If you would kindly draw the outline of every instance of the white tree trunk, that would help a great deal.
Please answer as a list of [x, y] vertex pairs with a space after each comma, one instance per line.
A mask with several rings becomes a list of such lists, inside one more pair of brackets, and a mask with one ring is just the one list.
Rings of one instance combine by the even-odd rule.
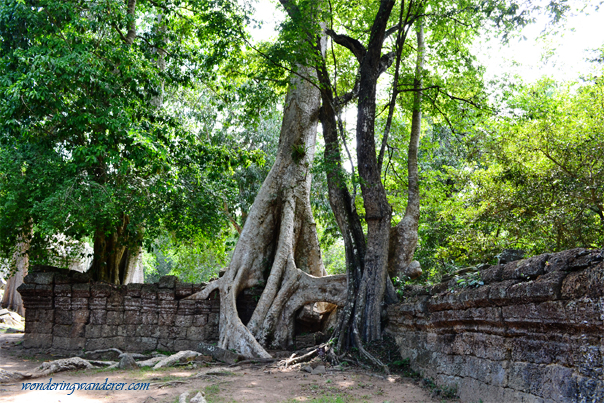
[[[278, 151], [275, 162], [263, 184], [251, 208], [229, 266], [224, 276], [209, 285], [199, 293], [188, 298], [205, 300], [214, 289], [219, 289], [221, 305], [219, 347], [233, 349], [246, 356], [270, 357], [264, 347], [273, 346], [285, 347], [293, 343], [295, 313], [305, 305], [316, 302], [327, 302], [340, 306], [345, 302], [346, 276], [325, 276], [325, 270], [321, 259], [316, 230], [309, 199], [311, 180], [310, 168], [314, 159], [320, 97], [319, 89], [307, 80], [294, 75], [286, 98]], [[235, 302], [238, 294], [247, 288], [264, 284], [264, 290], [247, 327], [239, 319]], [[314, 69], [300, 68], [298, 73], [313, 80], [315, 76]]]
[[25, 316], [25, 312], [22, 299], [17, 289], [23, 282], [24, 277], [27, 275], [28, 271], [29, 261], [27, 252], [29, 248], [29, 244], [26, 242], [19, 242], [17, 249], [13, 257], [16, 270], [14, 274], [7, 280], [1, 306], [17, 313], [22, 316]]
[[142, 260], [142, 247], [138, 246], [127, 249], [129, 250], [125, 271], [124, 280], [123, 284], [140, 283], [144, 283], [144, 274]]

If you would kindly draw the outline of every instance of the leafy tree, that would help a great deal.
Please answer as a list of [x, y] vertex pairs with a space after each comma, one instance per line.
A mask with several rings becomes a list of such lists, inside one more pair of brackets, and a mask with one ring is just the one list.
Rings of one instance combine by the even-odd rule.
[[508, 114], [495, 119], [482, 138], [483, 154], [468, 168], [458, 171], [458, 177], [464, 186], [442, 213], [444, 220], [457, 219], [461, 230], [450, 237], [445, 253], [448, 258], [467, 263], [489, 260], [504, 248], [521, 248], [532, 254], [562, 250], [574, 247], [601, 247], [604, 243], [604, 142], [601, 135], [603, 129], [602, 110], [604, 88], [602, 78], [598, 77], [582, 84], [560, 85], [546, 78], [533, 85], [522, 88], [512, 96], [508, 103]]
[[166, 228], [183, 237], [200, 232], [209, 234], [219, 230], [224, 219], [218, 194], [226, 188], [232, 167], [245, 163], [247, 158], [236, 150], [207, 142], [203, 124], [192, 127], [177, 111], [185, 105], [166, 95], [177, 93], [199, 81], [210, 81], [219, 62], [237, 54], [239, 29], [244, 20], [236, 5], [227, 1], [86, 1], [5, 1], [0, 8], [0, 91], [5, 95], [0, 102], [0, 170], [2, 174], [0, 229], [2, 250], [8, 255], [29, 222], [34, 227], [30, 253], [34, 261], [43, 259], [49, 237], [60, 232], [75, 239], [92, 239], [94, 244], [93, 274], [99, 279], [120, 283], [126, 281], [129, 255], [135, 255], [145, 237], [152, 239]]

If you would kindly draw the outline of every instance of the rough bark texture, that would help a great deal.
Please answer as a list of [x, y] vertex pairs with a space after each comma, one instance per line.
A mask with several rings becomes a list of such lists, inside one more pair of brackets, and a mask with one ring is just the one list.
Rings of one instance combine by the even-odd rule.
[[411, 278], [418, 277], [422, 273], [419, 262], [413, 260], [414, 253], [417, 245], [418, 237], [418, 228], [420, 209], [419, 179], [417, 162], [419, 141], [421, 130], [422, 73], [424, 57], [424, 49], [423, 28], [420, 20], [417, 35], [417, 60], [414, 84], [414, 99], [412, 115], [412, 123], [408, 151], [408, 196], [406, 209], [404, 217], [396, 226], [391, 229], [390, 236], [389, 261], [388, 267], [390, 276], [407, 276]]
[[17, 313], [22, 316], [25, 316], [25, 310], [21, 296], [16, 289], [23, 283], [24, 278], [28, 273], [29, 260], [27, 252], [29, 248], [29, 244], [26, 242], [19, 242], [18, 249], [15, 253], [13, 259], [14, 259], [16, 271], [7, 281], [7, 282], [2, 300], [1, 306]]
[[356, 137], [358, 165], [367, 223], [367, 247], [365, 257], [364, 270], [359, 289], [354, 316], [354, 331], [358, 330], [363, 341], [371, 341], [381, 338], [381, 307], [386, 289], [388, 252], [390, 229], [391, 211], [381, 179], [381, 173], [378, 167], [374, 135], [376, 99], [376, 86], [380, 70], [381, 51], [388, 19], [394, 4], [394, 0], [382, 0], [371, 30], [367, 51], [360, 64], [360, 79]]
[[[318, 88], [301, 76], [314, 78], [313, 69], [300, 68], [297, 75], [292, 76], [291, 84], [286, 100], [278, 150], [275, 162], [260, 190], [248, 215], [228, 269], [222, 277], [191, 298], [204, 300], [216, 288], [220, 293], [220, 347], [235, 350], [246, 356], [270, 357], [264, 347], [271, 346], [287, 347], [293, 343], [295, 313], [304, 306], [316, 302], [327, 302], [340, 306], [345, 302], [345, 276], [321, 277], [326, 274], [322, 261], [309, 199], [311, 180], [310, 167], [314, 158], [317, 124], [319, 112], [320, 96]], [[264, 289], [257, 306], [246, 327], [240, 320], [236, 306], [237, 295], [247, 288], [262, 284]]]

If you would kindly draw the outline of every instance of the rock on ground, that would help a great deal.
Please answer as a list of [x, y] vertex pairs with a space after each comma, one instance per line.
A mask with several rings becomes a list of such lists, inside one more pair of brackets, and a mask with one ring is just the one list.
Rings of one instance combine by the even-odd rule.
[[131, 354], [123, 354], [118, 365], [119, 370], [120, 369], [125, 369], [129, 370], [133, 369], [137, 369], [140, 367], [139, 366], [134, 359]]
[[220, 347], [209, 344], [208, 343], [200, 342], [197, 347], [197, 351], [204, 355], [208, 355], [217, 360], [231, 365], [236, 363], [241, 360], [246, 358], [238, 354]]

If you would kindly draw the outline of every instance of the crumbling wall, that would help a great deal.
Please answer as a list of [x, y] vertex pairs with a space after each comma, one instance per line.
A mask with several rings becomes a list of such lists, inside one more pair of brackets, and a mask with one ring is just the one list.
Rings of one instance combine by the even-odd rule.
[[403, 358], [409, 359], [412, 367], [425, 377], [433, 379], [439, 386], [456, 387], [462, 402], [604, 402], [603, 358], [604, 354], [604, 250], [575, 249], [555, 254], [546, 254], [502, 265], [488, 267], [480, 272], [480, 280], [485, 284], [475, 287], [468, 280], [465, 287], [459, 285], [456, 279], [430, 287], [411, 286], [403, 290], [405, 296], [402, 302], [388, 308], [389, 323], [387, 330], [395, 337]]
[[[118, 286], [100, 282], [92, 282], [86, 274], [49, 267], [37, 266], [31, 270], [18, 290], [22, 296], [25, 308], [25, 332], [23, 346], [29, 348], [51, 348], [57, 350], [95, 350], [113, 347], [132, 352], [159, 350], [174, 351], [195, 349], [199, 341], [214, 342], [218, 340], [219, 302], [217, 294], [213, 293], [208, 300], [189, 300], [185, 298], [201, 290], [204, 285], [179, 283], [175, 276], [162, 277], [157, 284], [133, 284]], [[243, 307], [256, 306], [254, 296], [244, 293], [238, 301], [238, 305]]]

